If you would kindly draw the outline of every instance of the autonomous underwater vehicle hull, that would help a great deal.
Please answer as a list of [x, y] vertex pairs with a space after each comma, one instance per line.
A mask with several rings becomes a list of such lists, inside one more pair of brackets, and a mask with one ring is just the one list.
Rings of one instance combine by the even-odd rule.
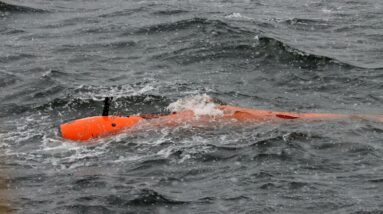
[[383, 115], [342, 114], [324, 113], [308, 113], [282, 112], [240, 107], [225, 105], [218, 105], [214, 107], [221, 113], [212, 115], [199, 115], [190, 110], [172, 113], [164, 115], [148, 115], [126, 116], [108, 116], [109, 106], [110, 99], [105, 99], [105, 104], [103, 114], [103, 116], [96, 116], [84, 118], [65, 123], [60, 125], [60, 130], [61, 136], [65, 139], [75, 141], [85, 142], [95, 138], [98, 138], [118, 133], [124, 130], [132, 128], [145, 121], [152, 125], [161, 127], [164, 126], [172, 127], [187, 123], [192, 124], [198, 124], [212, 122], [221, 122], [226, 121], [243, 123], [247, 122], [256, 123], [268, 121], [295, 120], [326, 120], [349, 119], [362, 119], [371, 120], [379, 122], [383, 122]]

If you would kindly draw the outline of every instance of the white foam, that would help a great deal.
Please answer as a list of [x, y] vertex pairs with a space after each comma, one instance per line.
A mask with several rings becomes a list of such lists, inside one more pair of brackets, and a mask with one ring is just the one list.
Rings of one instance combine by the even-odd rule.
[[143, 86], [136, 86], [128, 84], [120, 86], [112, 86], [108, 87], [104, 86], [102, 87], [98, 86], [86, 85], [80, 85], [80, 86], [76, 88], [79, 92], [76, 96], [81, 99], [88, 99], [99, 100], [97, 101], [103, 100], [104, 97], [112, 96], [116, 98], [121, 97], [132, 96], [136, 96], [146, 94], [156, 89], [154, 83], [149, 83]]
[[245, 16], [244, 16], [240, 13], [232, 13], [230, 14], [225, 16], [225, 18], [234, 19], [245, 19], [250, 20], [253, 18]]
[[323, 8], [320, 10], [324, 13], [328, 13], [326, 14], [333, 13], [333, 12], [331, 9]]
[[173, 152], [173, 147], [169, 146], [171, 147], [167, 147], [157, 152], [157, 155], [159, 155], [165, 158], [168, 158]]
[[120, 163], [129, 162], [141, 160], [144, 157], [137, 155], [132, 155], [134, 156], [130, 155], [132, 156], [119, 156], [119, 158], [115, 160], [109, 162], [116, 163]]
[[205, 94], [201, 95], [192, 96], [180, 99], [170, 104], [167, 108], [169, 111], [174, 112], [178, 112], [190, 110], [193, 111], [196, 116], [208, 115], [213, 116], [218, 116], [223, 115], [223, 111], [217, 108], [216, 104], [212, 102], [212, 98], [209, 96]]

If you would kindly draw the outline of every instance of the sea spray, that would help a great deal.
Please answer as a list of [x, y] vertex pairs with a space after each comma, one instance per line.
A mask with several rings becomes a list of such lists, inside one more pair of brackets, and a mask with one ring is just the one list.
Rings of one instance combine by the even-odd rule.
[[173, 112], [177, 112], [190, 110], [193, 111], [196, 116], [209, 115], [214, 116], [218, 116], [223, 115], [223, 111], [215, 107], [217, 106], [213, 101], [213, 99], [209, 96], [205, 94], [201, 95], [186, 97], [178, 100], [170, 104], [167, 108], [169, 111]]

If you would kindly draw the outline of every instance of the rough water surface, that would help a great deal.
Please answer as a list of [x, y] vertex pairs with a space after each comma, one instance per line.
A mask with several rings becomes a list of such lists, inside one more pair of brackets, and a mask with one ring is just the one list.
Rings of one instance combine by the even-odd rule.
[[383, 123], [361, 120], [273, 123], [238, 125], [219, 124], [194, 127], [161, 128], [132, 132], [128, 130], [118, 135], [96, 140], [88, 144], [69, 142], [59, 137], [58, 124], [78, 118], [100, 114], [104, 96], [116, 97], [111, 110], [116, 114], [161, 113], [178, 104], [186, 98], [198, 109], [200, 96], [209, 96], [233, 105], [291, 111], [338, 112], [383, 114], [383, 2], [378, 0], [353, 1], [299, 0], [192, 0], [137, 1], [123, 0], [78, 0], [74, 1], [19, 0], [0, 2], [0, 212], [8, 213], [383, 213]]

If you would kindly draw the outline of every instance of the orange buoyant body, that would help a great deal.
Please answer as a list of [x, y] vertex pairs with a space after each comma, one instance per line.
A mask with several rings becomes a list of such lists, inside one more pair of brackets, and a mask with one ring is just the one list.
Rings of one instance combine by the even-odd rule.
[[61, 134], [63, 138], [76, 141], [85, 141], [110, 134], [116, 133], [122, 130], [122, 129], [129, 128], [133, 126], [143, 119], [142, 117], [136, 116], [123, 117], [119, 116], [96, 116], [92, 117], [88, 117], [63, 124], [60, 127]]

